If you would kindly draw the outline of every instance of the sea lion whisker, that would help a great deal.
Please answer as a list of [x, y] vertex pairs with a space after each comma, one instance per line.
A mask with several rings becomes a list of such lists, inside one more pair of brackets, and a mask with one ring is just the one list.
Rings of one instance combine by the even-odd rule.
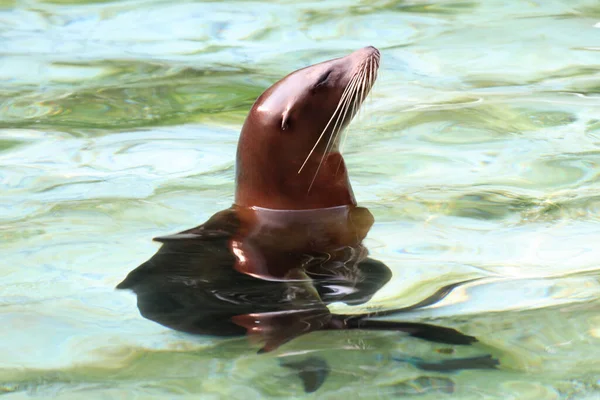
[[326, 154], [330, 151], [332, 147], [335, 143], [335, 138], [338, 132], [342, 129], [343, 123], [345, 116], [345, 112], [347, 105], [352, 99], [353, 93], [358, 79], [354, 79], [354, 78], [349, 82], [348, 87], [348, 91], [346, 95], [343, 99], [340, 99], [341, 108], [339, 109], [339, 113], [337, 115], [335, 123], [332, 129], [332, 134], [329, 139], [319, 165], [320, 166], [323, 161]]
[[345, 118], [355, 90], [360, 79], [357, 73], [351, 80], [347, 87], [347, 95], [342, 99], [340, 99], [340, 105], [342, 105], [340, 111], [337, 115], [336, 121], [332, 130], [332, 133], [329, 139], [316, 171], [310, 184], [307, 193], [310, 191], [315, 181], [319, 171], [330, 148], [334, 146], [336, 142], [338, 134], [343, 130], [343, 122]]
[[366, 91], [369, 89], [367, 88], [368, 82], [368, 70], [366, 66], [363, 72], [360, 90], [357, 94], [357, 100], [356, 100], [358, 104], [357, 108], [357, 112], [360, 116], [362, 112], [361, 108], [365, 98], [366, 96]]
[[[351, 120], [355, 115], [355, 109], [357, 105], [356, 96], [364, 79], [364, 70], [361, 70], [357, 75], [359, 76], [356, 81], [353, 85], [351, 93], [344, 106], [344, 113], [342, 118], [342, 122], [345, 119], [347, 114], [352, 106], [352, 109], [349, 120]], [[348, 135], [346, 132], [345, 136], [343, 133], [342, 124], [340, 124], [340, 127], [337, 132], [334, 132], [335, 137], [333, 141], [334, 144], [339, 141], [338, 137], [341, 136], [342, 138], [342, 142], [339, 149], [340, 154], [342, 151], [343, 143]], [[341, 165], [341, 158], [335, 173], [337, 176], [337, 174]]]
[[351, 88], [356, 78], [356, 76], [349, 81], [344, 90], [336, 108], [330, 119], [312, 148], [301, 167], [297, 172], [300, 173], [314, 152], [317, 146], [331, 124], [335, 117], [336, 121], [332, 130], [333, 132], [343, 108], [343, 104], [350, 95]]
[[362, 83], [361, 88], [359, 102], [359, 104], [360, 102], [358, 111], [359, 113], [361, 112], [360, 105], [361, 107], [363, 103], [366, 96], [368, 92], [368, 88], [366, 83], [367, 75], [367, 70], [365, 69], [364, 79]]
[[[354, 117], [360, 109], [361, 105], [359, 99], [359, 94], [361, 90], [361, 86], [363, 85], [365, 73], [364, 69], [360, 71], [359, 85], [356, 85], [352, 94], [352, 107], [351, 118], [355, 118]], [[347, 132], [342, 138], [340, 145], [340, 153], [342, 152], [345, 142], [346, 138], [349, 136]], [[341, 165], [342, 160], [340, 159], [338, 166], [336, 170], [336, 174], [337, 174]]]
[[[352, 107], [349, 120], [352, 120], [356, 114], [357, 110], [360, 106], [359, 102], [357, 100], [357, 96], [360, 90], [360, 88], [364, 79], [364, 70], [361, 70], [357, 75], [357, 79], [353, 85], [351, 94], [347, 102], [348, 103], [345, 107], [344, 118], [345, 119], [347, 113]], [[342, 141], [344, 141], [348, 134], [343, 135]], [[339, 150], [341, 154], [343, 143], [342, 143]], [[340, 135], [342, 131], [340, 130], [335, 134]], [[341, 159], [338, 165], [338, 171], [341, 164]], [[337, 175], [337, 169], [336, 172]]]
[[341, 97], [339, 103], [339, 111], [337, 114], [335, 123], [332, 129], [332, 134], [330, 138], [326, 147], [325, 152], [326, 154], [330, 149], [330, 144], [336, 142], [331, 140], [336, 134], [337, 131], [342, 128], [344, 118], [342, 115], [347, 106], [347, 103], [352, 101], [353, 93], [355, 89], [356, 85], [359, 80], [359, 78], [355, 75], [350, 81], [347, 86], [347, 92], [345, 92], [345, 96]]
[[[346, 99], [343, 108], [342, 106], [343, 114], [340, 111], [341, 120], [338, 115], [338, 121], [340, 124], [337, 130], [334, 129], [332, 136], [330, 140], [333, 146], [335, 144], [339, 135], [343, 130], [343, 121], [345, 120], [347, 113], [350, 108], [350, 105], [353, 105], [355, 102], [355, 94], [360, 86], [362, 78], [363, 77], [359, 76], [358, 78], [353, 81], [349, 94]], [[326, 151], [330, 150], [326, 147]], [[352, 119], [353, 115], [349, 118]], [[362, 75], [360, 73], [356, 75]], [[331, 140], [333, 137], [333, 141]]]
[[[354, 94], [354, 98], [351, 116], [353, 117], [361, 112], [361, 107], [374, 84], [376, 77], [376, 73], [378, 66], [378, 58], [372, 57], [365, 62], [364, 67], [361, 71], [361, 81], [359, 87]], [[346, 139], [349, 133], [346, 133], [343, 137], [340, 146], [340, 153], [342, 152]], [[341, 165], [341, 159], [336, 170], [336, 175]]]
[[354, 79], [354, 77], [347, 85], [342, 94], [342, 96], [334, 112], [325, 127], [312, 148], [302, 165], [298, 171], [298, 175], [302, 170], [315, 150], [318, 144], [324, 135], [327, 129], [335, 117], [339, 110], [343, 100], [347, 93], [350, 85]]
[[352, 117], [356, 116], [360, 106], [358, 104], [356, 96], [358, 93], [358, 87], [357, 89], [353, 95], [354, 96], [353, 100], [352, 109]]
[[365, 99], [367, 98], [370, 91], [371, 90], [374, 83], [374, 58], [370, 58], [369, 60], [368, 75], [368, 90]]
[[373, 75], [374, 71], [373, 66], [374, 60], [371, 58], [369, 61], [369, 87], [372, 87], [373, 83]]
[[379, 61], [376, 59], [372, 59], [372, 73], [370, 85], [371, 89], [373, 87], [376, 81], [377, 73], [379, 65]]
[[[373, 62], [373, 73], [371, 83], [370, 82], [371, 89], [371, 91], [376, 82], [377, 75], [379, 64], [378, 60], [374, 59]], [[373, 98], [371, 95], [371, 100], [372, 102]]]
[[359, 114], [361, 111], [360, 107], [361, 107], [364, 101], [365, 95], [365, 91], [367, 90], [368, 72], [368, 68], [367, 64], [365, 64], [365, 68], [363, 70], [362, 78], [361, 82], [360, 91], [357, 95], [358, 109]]

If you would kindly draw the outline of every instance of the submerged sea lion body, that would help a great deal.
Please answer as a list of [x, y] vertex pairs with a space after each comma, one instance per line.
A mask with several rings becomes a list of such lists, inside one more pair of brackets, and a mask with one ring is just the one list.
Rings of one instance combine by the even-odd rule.
[[[285, 211], [242, 209], [235, 207], [219, 212], [203, 225], [175, 235], [157, 238], [163, 245], [155, 255], [130, 273], [116, 288], [133, 290], [138, 298], [138, 308], [143, 316], [171, 328], [190, 333], [224, 336], [247, 334], [259, 337], [264, 342], [261, 351], [270, 351], [298, 336], [317, 330], [360, 329], [393, 330], [434, 341], [455, 344], [470, 344], [475, 339], [450, 329], [423, 324], [368, 320], [371, 314], [340, 315], [331, 313], [326, 305], [336, 302], [357, 305], [367, 303], [392, 277], [390, 269], [379, 261], [369, 258], [362, 241], [372, 223], [372, 217], [367, 208], [344, 206], [326, 209]], [[350, 239], [345, 243], [331, 242], [331, 232]], [[252, 274], [239, 265], [241, 260], [251, 266]], [[244, 244], [236, 248], [231, 245], [236, 242]]]
[[[138, 306], [145, 317], [172, 328], [187, 332], [223, 336], [245, 333], [251, 320], [260, 320], [263, 313], [272, 325], [277, 323], [277, 313], [284, 312], [286, 321], [303, 319], [313, 314], [318, 315], [319, 323], [310, 328], [304, 327], [296, 332], [288, 331], [281, 337], [270, 331], [264, 349], [272, 349], [300, 334], [316, 329], [327, 328], [331, 316], [326, 305], [336, 301], [352, 305], [366, 303], [391, 277], [391, 271], [381, 262], [368, 258], [366, 250], [356, 236], [348, 243], [330, 242], [332, 230], [342, 237], [357, 233], [356, 226], [369, 228], [371, 222], [369, 210], [346, 207], [309, 211], [275, 211], [276, 215], [260, 215], [274, 211], [233, 208], [217, 214], [203, 225], [176, 235], [156, 238], [163, 245], [153, 257], [130, 273], [117, 287], [131, 289], [138, 295]], [[288, 225], [280, 223], [286, 219], [293, 221]], [[254, 329], [251, 333], [264, 334]]]

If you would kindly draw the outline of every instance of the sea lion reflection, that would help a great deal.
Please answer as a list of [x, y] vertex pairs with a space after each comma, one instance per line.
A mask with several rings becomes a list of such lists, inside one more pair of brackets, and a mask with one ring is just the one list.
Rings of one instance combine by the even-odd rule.
[[258, 336], [264, 344], [260, 352], [270, 351], [298, 336], [317, 330], [360, 329], [394, 330], [432, 341], [456, 344], [468, 344], [476, 340], [452, 329], [423, 324], [369, 320], [370, 314], [343, 315], [331, 313], [327, 305], [334, 302], [356, 305], [365, 303], [390, 280], [392, 273], [386, 265], [369, 257], [362, 242], [373, 223], [373, 217], [365, 207], [343, 206], [312, 210], [271, 210], [254, 207], [247, 208], [234, 206], [214, 215], [204, 225], [170, 236], [155, 238], [163, 244], [156, 254], [129, 274], [116, 288], [133, 290], [137, 294], [138, 307], [142, 316], [173, 329], [189, 333], [219, 336], [227, 336], [248, 334]]

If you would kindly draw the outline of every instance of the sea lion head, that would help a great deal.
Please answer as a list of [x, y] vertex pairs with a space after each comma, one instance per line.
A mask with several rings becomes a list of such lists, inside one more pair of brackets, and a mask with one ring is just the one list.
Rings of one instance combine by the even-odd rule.
[[244, 207], [261, 207], [275, 209], [313, 209], [356, 204], [339, 147], [341, 133], [355, 115], [375, 82], [379, 65], [380, 53], [376, 48], [369, 46], [343, 57], [327, 61], [295, 71], [273, 85], [256, 100], [243, 126], [238, 146], [236, 172], [236, 189], [235, 204]]

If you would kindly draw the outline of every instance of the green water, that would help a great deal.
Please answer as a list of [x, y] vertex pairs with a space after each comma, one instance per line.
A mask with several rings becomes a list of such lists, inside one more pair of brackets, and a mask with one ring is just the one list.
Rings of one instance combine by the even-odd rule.
[[[330, 377], [313, 397], [323, 399], [379, 398], [542, 399], [600, 399], [600, 58], [600, 4], [598, 0], [478, 1], [383, 1], [178, 2], [156, 1], [4, 0], [0, 2], [0, 321], [0, 392], [3, 398], [116, 399], [217, 399], [292, 398], [305, 396], [298, 376], [277, 364], [277, 355], [312, 350], [331, 365]], [[438, 345], [385, 332], [312, 333], [289, 343], [273, 354], [259, 355], [246, 338], [222, 340], [177, 333], [140, 317], [132, 294], [112, 289], [126, 274], [157, 251], [151, 237], [191, 228], [233, 201], [234, 155], [238, 133], [248, 108], [264, 89], [293, 69], [342, 55], [366, 45], [376, 45], [382, 52], [382, 67], [371, 98], [350, 128], [344, 153], [357, 199], [375, 215], [376, 222], [366, 242], [374, 258], [384, 261], [394, 272], [393, 280], [370, 302], [369, 307], [399, 307], [413, 305], [445, 285], [472, 278], [482, 278], [455, 290], [440, 303], [404, 314], [401, 319], [450, 326], [480, 339], [476, 347]], [[397, 359], [404, 357], [440, 358], [449, 352], [458, 357], [489, 353], [501, 361], [498, 370], [470, 370], [447, 374], [421, 371]]]

